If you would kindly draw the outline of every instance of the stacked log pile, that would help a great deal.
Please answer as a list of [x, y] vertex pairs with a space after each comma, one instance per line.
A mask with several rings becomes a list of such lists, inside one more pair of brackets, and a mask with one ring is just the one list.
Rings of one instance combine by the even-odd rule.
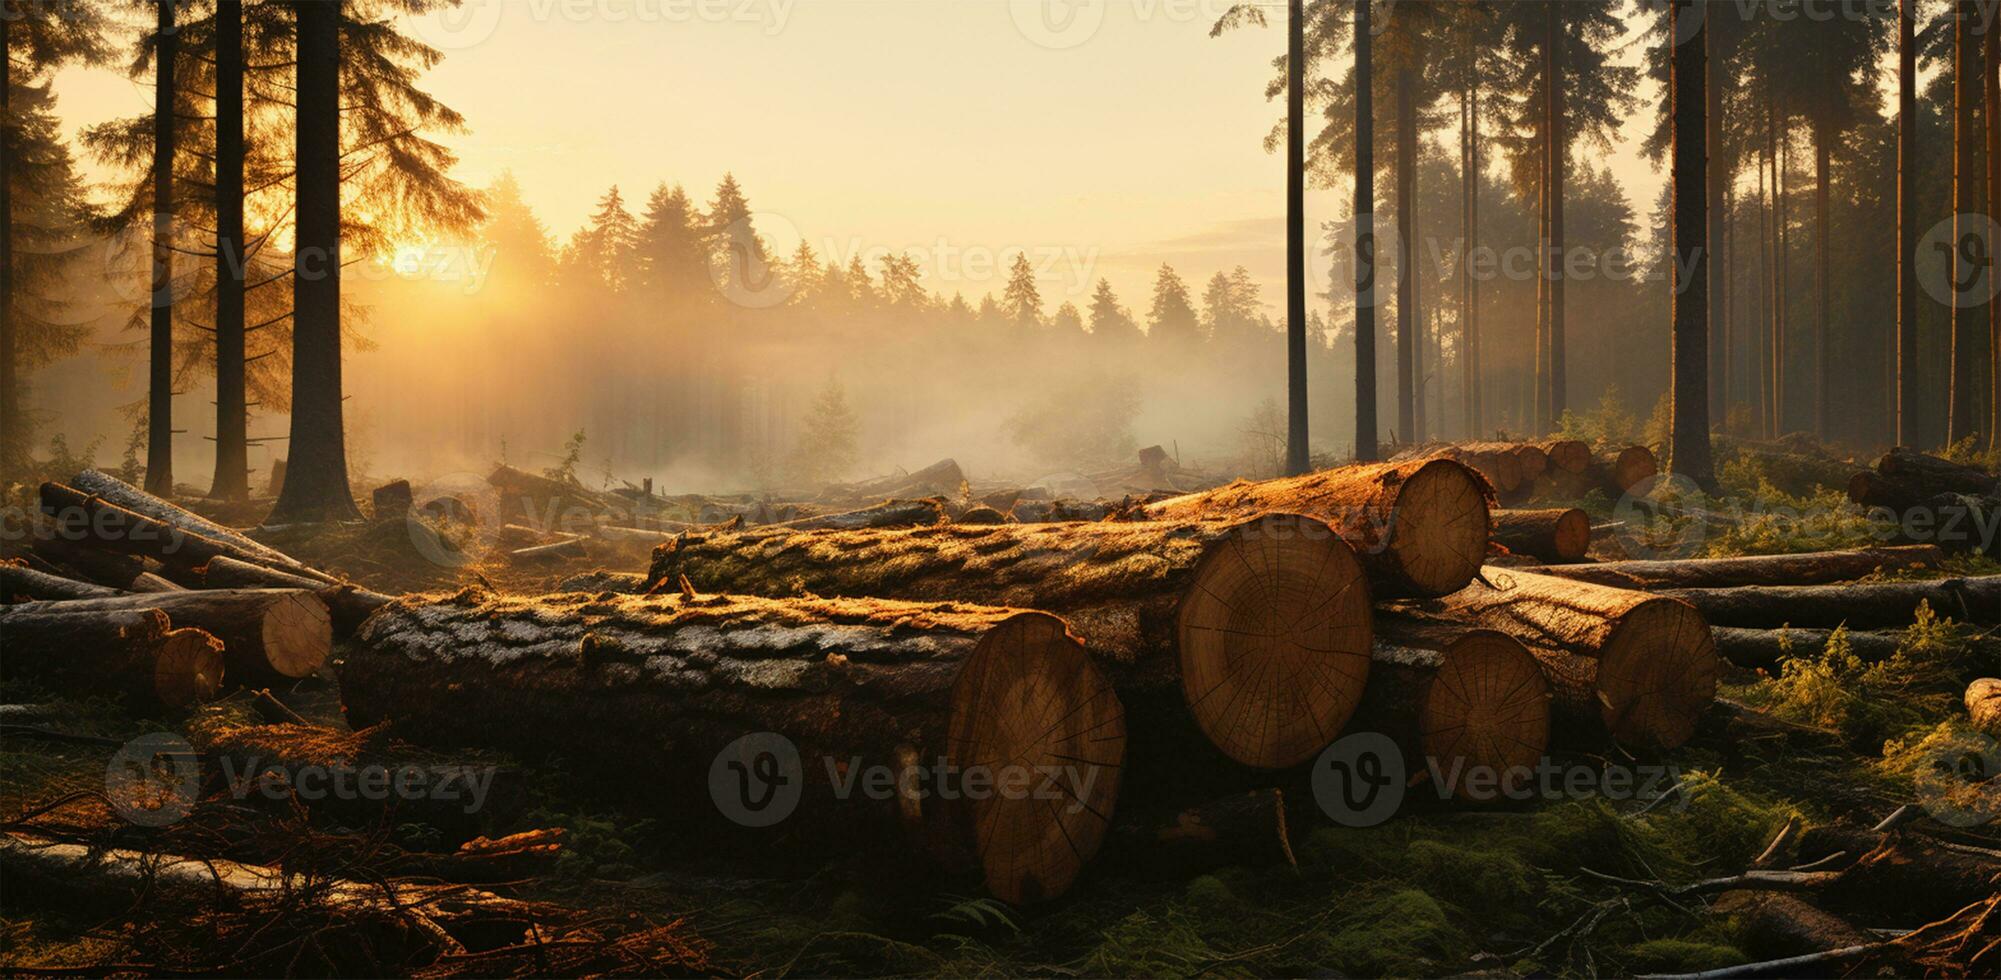
[[2001, 478], [1984, 470], [1905, 448], [1895, 448], [1876, 460], [1873, 469], [1855, 472], [1848, 483], [1848, 497], [1905, 539], [1933, 543], [1953, 551], [2001, 555], [2001, 541], [1993, 533], [1997, 517], [2001, 517]]

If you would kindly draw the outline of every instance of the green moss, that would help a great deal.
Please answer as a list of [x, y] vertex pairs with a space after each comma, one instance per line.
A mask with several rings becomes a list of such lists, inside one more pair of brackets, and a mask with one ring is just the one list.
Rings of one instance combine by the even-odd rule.
[[1685, 866], [1708, 860], [1731, 868], [1742, 864], [1757, 854], [1797, 810], [1789, 804], [1774, 801], [1727, 784], [1713, 774], [1697, 771], [1682, 772], [1680, 797], [1640, 818], [1644, 829], [1672, 856]]
[[1185, 898], [1189, 904], [1198, 908], [1209, 909], [1229, 908], [1239, 904], [1239, 899], [1230, 887], [1219, 877], [1212, 875], [1204, 875], [1194, 878], [1189, 882], [1184, 891]]
[[1456, 908], [1481, 911], [1518, 910], [1533, 903], [1538, 884], [1526, 863], [1510, 849], [1473, 846], [1463, 847], [1433, 840], [1419, 840], [1412, 843], [1405, 854], [1414, 880], [1431, 892], [1448, 896]]
[[1144, 910], [1133, 912], [1104, 930], [1101, 942], [1085, 956], [1083, 973], [1096, 976], [1185, 976], [1202, 969], [1223, 956], [1222, 952], [1209, 944], [1196, 928], [1178, 914], [1159, 915]]
[[1467, 937], [1451, 923], [1444, 907], [1428, 893], [1417, 888], [1403, 888], [1372, 898], [1330, 926], [1319, 944], [1319, 955], [1324, 965], [1346, 974], [1362, 976], [1409, 976], [1437, 974], [1459, 964], [1471, 950]]
[[1623, 948], [1624, 971], [1631, 973], [1668, 973], [1679, 974], [1705, 971], [1746, 962], [1747, 958], [1743, 952], [1733, 946], [1681, 939], [1663, 938], [1643, 942]]

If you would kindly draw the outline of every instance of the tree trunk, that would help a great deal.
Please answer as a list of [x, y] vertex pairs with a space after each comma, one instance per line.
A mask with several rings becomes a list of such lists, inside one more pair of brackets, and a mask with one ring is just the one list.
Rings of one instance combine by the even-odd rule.
[[[1710, 159], [1704, 171], [1706, 242], [1719, 249], [1725, 241], [1724, 225], [1728, 206], [1727, 189], [1732, 168], [1723, 164], [1724, 75], [1726, 67], [1721, 51], [1711, 49], [1704, 58], [1703, 102], [1704, 143]], [[1727, 255], [1721, 255], [1707, 267], [1707, 339], [1709, 394], [1707, 418], [1719, 423], [1727, 421], [1728, 407], [1727, 377], [1729, 348], [1725, 325], [1728, 318], [1728, 284], [1732, 269]], [[1705, 30], [1705, 36], [1712, 48], [1721, 43], [1722, 37], [1716, 30]]]
[[168, 614], [148, 605], [119, 609], [75, 609], [73, 603], [28, 602], [0, 607], [0, 642], [9, 652], [0, 662], [0, 672], [9, 678], [28, 677], [75, 695], [125, 694], [137, 703], [182, 707], [214, 697], [224, 670], [224, 646], [214, 636], [197, 628], [174, 629]]
[[1373, 113], [1372, 0], [1355, 0], [1356, 19], [1355, 60], [1356, 162], [1354, 196], [1354, 215], [1356, 223], [1356, 395], [1354, 459], [1362, 463], [1380, 459], [1377, 386], [1376, 313], [1375, 167]]
[[35, 599], [58, 600], [111, 597], [123, 594], [121, 590], [38, 571], [17, 560], [0, 560], [0, 603], [9, 603]]
[[1660, 596], [1489, 566], [1482, 581], [1430, 605], [1450, 616], [1507, 633], [1527, 643], [1543, 664], [1560, 702], [1573, 706], [1590, 703], [1598, 722], [1621, 744], [1650, 749], [1676, 748], [1690, 737], [1701, 714], [1713, 698], [1720, 665], [1708, 625], [1691, 605]]
[[[2001, 33], [1989, 19], [1982, 22], [1982, 58], [1985, 176], [1984, 213], [1991, 219], [1986, 228], [1992, 229], [1995, 221], [2001, 221], [2001, 72]], [[2001, 297], [1995, 293], [1994, 268], [1989, 264], [1989, 297], [1987, 304], [1989, 348], [1987, 398], [1988, 402], [1987, 445], [1990, 450], [2001, 448]], [[1988, 241], [1987, 247], [1990, 264], [2001, 247], [2001, 241]], [[1990, 5], [1989, 16], [2001, 12]]]
[[1970, 238], [1979, 234], [1978, 228], [1963, 217], [1978, 206], [1974, 191], [1979, 137], [1976, 118], [1981, 94], [1974, 26], [1979, 14], [1976, 0], [1955, 0], [1951, 8], [1953, 48], [1953, 173], [1952, 196], [1953, 219], [1952, 278], [1955, 299], [1951, 305], [1948, 443], [1954, 443], [1977, 434], [1979, 422], [1975, 413], [1976, 390], [1975, 339], [1980, 311], [1978, 303], [1962, 284], [1982, 282], [1987, 271], [1972, 265], [1967, 250]]
[[1689, 602], [1714, 625], [1753, 628], [1793, 627], [1871, 629], [1895, 628], [1911, 625], [1920, 602], [1928, 603], [1935, 613], [1964, 623], [2001, 624], [2001, 575], [1967, 578], [1858, 584], [1787, 586], [1746, 586], [1729, 588], [1668, 590], [1657, 594]]
[[67, 485], [74, 490], [96, 497], [124, 509], [180, 530], [203, 537], [228, 547], [242, 560], [286, 570], [295, 574], [332, 583], [332, 577], [239, 532], [132, 486], [99, 470], [84, 470], [75, 475]]
[[1567, 345], [1565, 315], [1565, 279], [1566, 245], [1564, 212], [1569, 144], [1568, 139], [1564, 47], [1567, 42], [1567, 30], [1563, 24], [1563, 3], [1548, 3], [1544, 5], [1549, 31], [1549, 42], [1546, 49], [1546, 74], [1549, 148], [1547, 154], [1549, 173], [1549, 234], [1550, 266], [1549, 293], [1550, 419], [1552, 425], [1559, 423], [1567, 409]]
[[[1708, 491], [1716, 488], [1710, 441], [1708, 364], [1711, 260], [1707, 228], [1711, 217], [1707, 191], [1709, 162], [1706, 86], [1707, 63], [1716, 33], [1701, 22], [1683, 43], [1671, 44], [1672, 71], [1671, 90], [1672, 159], [1671, 176], [1674, 278], [1671, 302], [1670, 411], [1669, 464], [1673, 471]], [[1678, 29], [1683, 17], [1698, 16], [1687, 3], [1677, 2], [1670, 7]], [[1614, 471], [1623, 492], [1634, 486]]]
[[[1478, 173], [1472, 135], [1474, 107], [1474, 69], [1469, 67], [1469, 75], [1459, 92], [1461, 195], [1461, 241], [1458, 274], [1459, 350], [1464, 435], [1469, 439], [1479, 438], [1484, 429], [1479, 417], [1479, 376], [1477, 346], [1477, 327], [1474, 321], [1474, 284], [1472, 250], [1475, 237], [1474, 200], [1478, 190]], [[1472, 56], [1470, 37], [1464, 56], [1470, 60]]]
[[1897, 271], [1896, 364], [1897, 390], [1896, 443], [1908, 446], [1918, 445], [1922, 437], [1921, 418], [1922, 404], [1919, 379], [1918, 318], [1919, 289], [1914, 261], [1918, 245], [1917, 189], [1918, 163], [1916, 155], [1917, 95], [1916, 45], [1914, 34], [1919, 0], [1900, 0], [1898, 17], [1897, 150]]
[[1378, 631], [1367, 693], [1351, 731], [1381, 731], [1395, 739], [1405, 754], [1407, 772], [1431, 771], [1448, 782], [1438, 788], [1466, 801], [1487, 802], [1499, 799], [1496, 778], [1532, 772], [1549, 746], [1551, 693], [1537, 660], [1522, 643], [1504, 634], [1454, 623], [1388, 614], [1377, 619]]
[[1493, 541], [1507, 548], [1510, 552], [1553, 562], [1570, 562], [1582, 559], [1589, 552], [1591, 529], [1588, 515], [1583, 510], [1558, 508], [1538, 510], [1498, 510], [1493, 513]]
[[1759, 274], [1759, 310], [1751, 344], [1753, 402], [1755, 414], [1755, 431], [1763, 437], [1772, 438], [1774, 426], [1771, 410], [1771, 348], [1772, 327], [1776, 323], [1774, 253], [1775, 234], [1772, 198], [1767, 192], [1769, 147], [1758, 158]]
[[12, 60], [12, 18], [0, 17], [0, 153], [5, 159], [0, 164], [0, 483], [11, 482], [28, 469], [29, 446], [20, 406], [19, 342], [16, 336], [17, 327], [13, 312], [13, 217], [10, 164], [17, 158], [16, 136], [12, 121], [11, 92], [13, 77]]
[[1971, 725], [1977, 730], [1996, 737], [2001, 737], [2001, 679], [1991, 678], [1981, 678], [1972, 682], [1966, 690], [1964, 700]]
[[1304, 144], [1304, 87], [1305, 83], [1304, 0], [1290, 0], [1288, 31], [1288, 131], [1286, 165], [1287, 179], [1287, 276], [1288, 408], [1287, 475], [1302, 475], [1310, 469], [1308, 436], [1306, 240], [1304, 209], [1305, 167]]
[[1492, 504], [1478, 476], [1461, 464], [1434, 459], [1344, 467], [1290, 479], [1238, 483], [1147, 505], [1145, 515], [1154, 520], [1183, 521], [1229, 518], [1247, 519], [1265, 513], [1301, 513], [1327, 522], [1351, 545], [1367, 571], [1375, 598], [1445, 595], [1471, 582], [1486, 554]]
[[1777, 437], [1785, 432], [1784, 399], [1785, 339], [1788, 303], [1786, 186], [1783, 179], [1783, 160], [1779, 136], [1782, 119], [1777, 96], [1768, 83], [1766, 95], [1766, 153], [1772, 187], [1771, 268], [1772, 316], [1768, 338], [1769, 346], [1767, 353], [1768, 436]]
[[[801, 803], [813, 808], [788, 831], [834, 824], [899, 825], [948, 864], [977, 864], [994, 894], [1014, 903], [1060, 896], [1099, 846], [1118, 792], [1126, 729], [1121, 704], [1078, 641], [1051, 615], [971, 606], [863, 600], [771, 600], [733, 597], [494, 597], [467, 592], [443, 601], [399, 601], [368, 621], [339, 669], [349, 720], [356, 727], [391, 721], [399, 738], [444, 747], [481, 747], [600, 760], [613, 772], [641, 774], [663, 796], [690, 802], [707, 796], [745, 827], [771, 827]], [[1049, 767], [1028, 773], [1031, 790], [968, 801], [926, 777], [980, 769], [1001, 777], [1022, 766]], [[892, 791], [868, 800], [874, 780], [862, 766], [899, 774]], [[1040, 790], [1058, 788], [1073, 805], [1053, 807]], [[850, 798], [838, 799], [841, 775], [858, 780]]]
[[249, 500], [245, 339], [245, 281], [247, 277], [243, 217], [245, 152], [243, 126], [244, 61], [241, 0], [218, 0], [216, 7], [215, 102], [216, 314], [216, 424], [215, 469], [209, 496], [230, 501]]
[[335, 637], [343, 639], [351, 635], [370, 614], [394, 601], [394, 597], [375, 592], [350, 584], [335, 585], [223, 556], [210, 559], [201, 569], [201, 584], [208, 589], [300, 589], [312, 591], [328, 608]]
[[268, 523], [312, 523], [360, 520], [349, 483], [344, 441], [341, 337], [340, 238], [341, 183], [340, 24], [345, 12], [341, 0], [324, 0], [297, 7], [297, 245], [294, 258], [293, 377], [287, 478]]
[[1416, 83], [1414, 69], [1401, 64], [1396, 71], [1397, 158], [1396, 162], [1397, 226], [1398, 242], [1396, 339], [1398, 420], [1397, 438], [1404, 441], [1419, 441], [1416, 417], [1416, 364], [1419, 323], [1417, 319], [1417, 234], [1415, 224], [1416, 190]]
[[20, 603], [8, 609], [56, 614], [110, 613], [141, 609], [159, 609], [178, 625], [195, 627], [214, 635], [224, 643], [224, 680], [233, 685], [264, 686], [308, 676], [324, 664], [333, 644], [327, 607], [311, 591], [292, 589], [226, 589], [128, 595], [105, 598]]
[[175, 191], [174, 173], [177, 99], [176, 78], [178, 40], [175, 19], [176, 0], [161, 0], [156, 5], [155, 92], [153, 161], [152, 165], [153, 209], [148, 394], [148, 431], [146, 485], [149, 491], [164, 497], [174, 493], [172, 408], [173, 362], [173, 284], [172, 280]]
[[1831, 304], [1831, 277], [1830, 240], [1832, 233], [1830, 212], [1831, 144], [1835, 136], [1827, 132], [1824, 124], [1812, 126], [1815, 153], [1816, 186], [1815, 195], [1817, 308], [1815, 352], [1816, 361], [1815, 406], [1815, 434], [1825, 440], [1831, 431], [1831, 380], [1829, 347], [1833, 338], [1830, 330]]
[[1935, 568], [1944, 561], [1944, 551], [1932, 545], [1913, 545], [1788, 554], [1732, 557], [1711, 559], [1629, 560], [1531, 569], [1538, 573], [1612, 587], [1644, 590], [1682, 588], [1707, 589], [1752, 586], [1807, 585], [1826, 584], [1865, 578], [1877, 572]]
[[905, 600], [962, 601], [1055, 612], [1084, 637], [1135, 716], [1148, 719], [1147, 729], [1178, 727], [1190, 716], [1203, 736], [1233, 760], [1267, 769], [1305, 762], [1324, 748], [1355, 708], [1366, 676], [1370, 591], [1353, 551], [1318, 521], [1278, 515], [1250, 520], [926, 528], [875, 531], [694, 535], [657, 549], [648, 575], [657, 590], [675, 590], [684, 577], [693, 587], [753, 595], [880, 596]]

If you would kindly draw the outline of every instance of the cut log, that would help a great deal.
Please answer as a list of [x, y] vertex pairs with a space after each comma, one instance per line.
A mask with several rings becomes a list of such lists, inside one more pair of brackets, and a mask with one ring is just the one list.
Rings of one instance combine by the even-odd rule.
[[1932, 495], [1915, 484], [1893, 478], [1872, 470], [1863, 470], [1851, 474], [1847, 486], [1847, 493], [1851, 501], [1866, 508], [1882, 508], [1891, 511], [1894, 517], [1901, 518], [1903, 512], [1922, 506]]
[[408, 480], [398, 479], [375, 489], [372, 494], [373, 518], [379, 520], [407, 515], [413, 507], [413, 491]]
[[201, 569], [202, 583], [206, 588], [239, 589], [304, 589], [313, 591], [328, 608], [335, 635], [344, 638], [352, 633], [368, 615], [391, 602], [394, 597], [371, 591], [349, 583], [330, 586], [313, 580], [226, 557], [217, 557]]
[[1929, 495], [1952, 493], [1980, 496], [2001, 496], [2001, 479], [1981, 469], [1898, 446], [1876, 460], [1876, 472], [1893, 480], [1921, 488]]
[[1592, 462], [1592, 454], [1588, 444], [1579, 440], [1555, 439], [1533, 444], [1544, 452], [1549, 461], [1549, 469], [1581, 475], [1590, 469]]
[[1991, 678], [1981, 678], [1972, 682], [1966, 690], [1964, 701], [1971, 724], [1975, 729], [1996, 737], [2001, 737], [2001, 679]]
[[1428, 460], [1447, 460], [1459, 463], [1477, 472], [1497, 494], [1512, 495], [1524, 485], [1524, 473], [1521, 462], [1509, 448], [1495, 448], [1495, 444], [1481, 444], [1489, 448], [1477, 449], [1471, 446], [1441, 445], [1418, 446], [1400, 452], [1393, 458], [1393, 462], [1420, 462]]
[[158, 609], [67, 610], [64, 603], [27, 603], [0, 607], [0, 644], [7, 652], [0, 660], [0, 676], [33, 678], [78, 695], [121, 693], [141, 703], [181, 707], [214, 697], [223, 675], [223, 644], [210, 634], [195, 628], [173, 629], [169, 616]]
[[126, 510], [152, 519], [161, 523], [221, 544], [232, 550], [234, 557], [254, 563], [270, 565], [312, 578], [329, 579], [325, 575], [284, 553], [261, 543], [233, 529], [210, 520], [99, 471], [83, 470], [71, 480], [68, 486], [84, 494], [97, 497]]
[[258, 559], [236, 546], [206, 536], [190, 528], [168, 523], [123, 507], [105, 498], [60, 484], [43, 483], [39, 492], [42, 510], [51, 517], [55, 536], [66, 542], [126, 555], [156, 559], [169, 566], [194, 568], [220, 555], [258, 563]]
[[1708, 589], [1744, 586], [1825, 584], [1863, 578], [1880, 571], [1895, 571], [1938, 567], [1945, 559], [1944, 551], [1931, 544], [1789, 554], [1677, 560], [1630, 560], [1526, 569], [1533, 572], [1614, 587], [1636, 589], [1702, 588]]
[[213, 634], [225, 644], [224, 680], [231, 685], [260, 686], [307, 676], [324, 664], [333, 643], [328, 607], [310, 591], [295, 589], [228, 589], [135, 595], [66, 601], [36, 601], [7, 607], [10, 612], [64, 614], [160, 609], [178, 626], [193, 626]]
[[768, 526], [793, 530], [843, 530], [927, 526], [945, 523], [946, 515], [941, 501], [934, 498], [908, 500], [893, 499], [866, 508], [775, 523]]
[[1588, 688], [1595, 718], [1620, 744], [1647, 749], [1669, 749], [1683, 744], [1693, 733], [1702, 712], [1713, 698], [1721, 666], [1708, 624], [1692, 605], [1671, 598], [1490, 566], [1483, 574], [1485, 580], [1432, 604], [1452, 617], [1505, 632], [1524, 642], [1544, 665], [1560, 707], [1580, 708], [1580, 694]]
[[1804, 627], [1829, 629], [1846, 624], [1852, 629], [1900, 628], [1912, 624], [1918, 604], [1926, 601], [1935, 613], [1966, 623], [2001, 624], [2001, 576], [1837, 585], [1787, 586], [1750, 586], [1730, 588], [1669, 590], [1657, 594], [1675, 597], [1693, 605], [1714, 625], [1753, 628]]
[[[1821, 656], [1826, 647], [1832, 630], [1791, 628], [1777, 629], [1753, 629], [1718, 626], [1712, 630], [1719, 654], [1734, 666], [1749, 670], [1762, 670], [1776, 675], [1786, 657], [1805, 659]], [[1847, 638], [1850, 651], [1864, 663], [1875, 663], [1893, 658], [1904, 640], [1901, 631], [1872, 632], [1868, 631], [1850, 631]]]
[[1659, 474], [1658, 462], [1652, 450], [1642, 446], [1627, 446], [1604, 449], [1594, 454], [1592, 468], [1607, 491], [1615, 496], [1631, 491], [1638, 485]]
[[1377, 598], [1441, 596], [1460, 589], [1476, 575], [1489, 547], [1491, 497], [1480, 477], [1463, 465], [1446, 459], [1357, 465], [1290, 478], [1258, 482], [1241, 481], [1217, 489], [1176, 497], [1144, 507], [1145, 516], [1155, 520], [1194, 520], [1253, 516], [1264, 513], [1299, 513], [1328, 522], [1352, 545], [1366, 567]]
[[1008, 521], [1008, 516], [995, 508], [983, 504], [963, 510], [953, 521], [958, 524], [978, 526], [989, 526], [1003, 524]]
[[74, 599], [111, 597], [123, 594], [121, 590], [62, 577], [30, 568], [23, 561], [0, 561], [0, 604], [36, 599]]
[[860, 498], [918, 498], [934, 496], [957, 497], [966, 479], [963, 471], [954, 459], [946, 458], [914, 472], [889, 476], [833, 488], [835, 493]]
[[619, 519], [630, 514], [631, 504], [612, 495], [592, 491], [572, 481], [562, 481], [527, 472], [502, 464], [486, 479], [499, 495], [500, 516], [504, 521], [522, 519], [537, 527], [569, 529]]
[[1558, 508], [1539, 510], [1498, 510], [1493, 512], [1493, 540], [1515, 553], [1553, 562], [1572, 562], [1583, 558], [1588, 553], [1591, 540], [1590, 518], [1583, 510]]
[[[796, 817], [788, 826], [822, 828], [825, 820], [901, 823], [949, 865], [975, 857], [993, 894], [1017, 903], [1060, 895], [1099, 846], [1118, 792], [1126, 726], [1117, 696], [1061, 621], [1045, 614], [953, 604], [677, 595], [596, 599], [582, 594], [501, 598], [469, 592], [444, 600], [401, 599], [367, 621], [339, 668], [344, 704], [354, 726], [391, 722], [398, 737], [421, 744], [486, 747], [600, 760], [619, 773], [643, 772], [664, 798], [709, 808], [711, 773], [746, 732], [773, 732], [788, 738], [798, 753], [799, 805], [824, 808], [810, 823]], [[1032, 794], [992, 793], [956, 800], [921, 780], [941, 763], [953, 772], [1015, 770], [1042, 777]], [[838, 798], [835, 768], [863, 777], [864, 766], [901, 774], [895, 799]], [[1065, 806], [1040, 797], [1061, 789]]]
[[1521, 465], [1523, 484], [1528, 485], [1539, 478], [1549, 469], [1550, 463], [1547, 452], [1532, 444], [1522, 443], [1513, 445], [1511, 450]]
[[[1041, 609], [1062, 615], [1083, 638], [1136, 717], [1193, 720], [1203, 736], [1230, 758], [1248, 765], [1278, 769], [1308, 760], [1331, 742], [1358, 702], [1366, 679], [1370, 645], [1370, 589], [1351, 548], [1319, 521], [1286, 514], [1244, 521], [1117, 522], [801, 533], [757, 532], [689, 537], [657, 549], [648, 575], [659, 589], [676, 589], [684, 577], [699, 589], [762, 595], [872, 596]], [[1155, 736], [1145, 748], [1158, 759], [1186, 747]]]
[[51, 564], [75, 572], [80, 579], [121, 591], [134, 593], [183, 591], [185, 587], [152, 570], [165, 566], [139, 557], [100, 550], [86, 546], [79, 541], [50, 536], [37, 538], [33, 546], [35, 555]]
[[560, 539], [549, 543], [514, 549], [509, 552], [510, 557], [516, 560], [533, 561], [566, 558], [581, 558], [589, 556], [584, 537], [580, 535], [569, 535]]
[[1499, 799], [1501, 777], [1528, 782], [1549, 744], [1551, 690], [1536, 659], [1522, 643], [1498, 631], [1393, 614], [1379, 616], [1368, 690], [1352, 730], [1378, 730], [1390, 735], [1404, 749], [1407, 770], [1415, 777], [1422, 770], [1445, 780], [1439, 788], [1465, 801], [1492, 802]]

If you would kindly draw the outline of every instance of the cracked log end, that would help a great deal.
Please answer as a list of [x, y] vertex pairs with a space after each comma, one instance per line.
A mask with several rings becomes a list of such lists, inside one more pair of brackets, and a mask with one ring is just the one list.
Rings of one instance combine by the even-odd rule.
[[1102, 844], [1118, 792], [1126, 738], [1125, 712], [1111, 687], [1061, 620], [1043, 613], [1025, 613], [1007, 619], [981, 636], [952, 688], [949, 746], [953, 762], [962, 772], [980, 766], [1002, 780], [1010, 770], [1027, 773], [1028, 794], [1000, 792], [972, 803], [973, 838], [988, 890], [1005, 901], [1020, 904], [1063, 894]]
[[171, 707], [182, 707], [213, 699], [221, 686], [223, 670], [223, 644], [212, 635], [200, 629], [183, 628], [169, 631], [163, 635], [154, 664], [153, 688], [161, 704]]
[[1310, 759], [1332, 741], [1356, 708], [1366, 683], [1373, 639], [1370, 587], [1352, 549], [1321, 522], [1290, 515], [1273, 515], [1242, 526], [1212, 548], [1204, 558], [1177, 614], [1182, 691], [1197, 725], [1216, 747], [1239, 763], [1264, 768], [1284, 768]]
[[[1551, 702], [1550, 687], [1537, 661], [1519, 641], [1500, 632], [1485, 629], [1469, 631], [1445, 648], [1437, 673], [1426, 689], [1419, 711], [1419, 730], [1423, 752], [1445, 772], [1483, 770], [1501, 775], [1518, 766], [1532, 771], [1546, 750], [1549, 738]], [[1457, 782], [1460, 795], [1467, 793], [1467, 780]]]
[[311, 675], [323, 665], [330, 652], [332, 631], [330, 614], [325, 604], [306, 592], [293, 592], [272, 603], [261, 626], [266, 661], [272, 670], [285, 677], [300, 678]]
[[1689, 604], [1671, 599], [1652, 599], [1629, 610], [1598, 656], [1596, 685], [1602, 718], [1609, 732], [1622, 744], [1661, 749], [1677, 748], [1691, 737], [1701, 713], [1714, 697], [1721, 665], [1707, 620]]
[[1412, 586], [1423, 595], [1443, 595], [1460, 589], [1476, 575], [1486, 556], [1490, 531], [1490, 516], [1485, 494], [1472, 473], [1462, 466], [1439, 459], [1421, 468], [1406, 481], [1397, 498], [1388, 545]]

